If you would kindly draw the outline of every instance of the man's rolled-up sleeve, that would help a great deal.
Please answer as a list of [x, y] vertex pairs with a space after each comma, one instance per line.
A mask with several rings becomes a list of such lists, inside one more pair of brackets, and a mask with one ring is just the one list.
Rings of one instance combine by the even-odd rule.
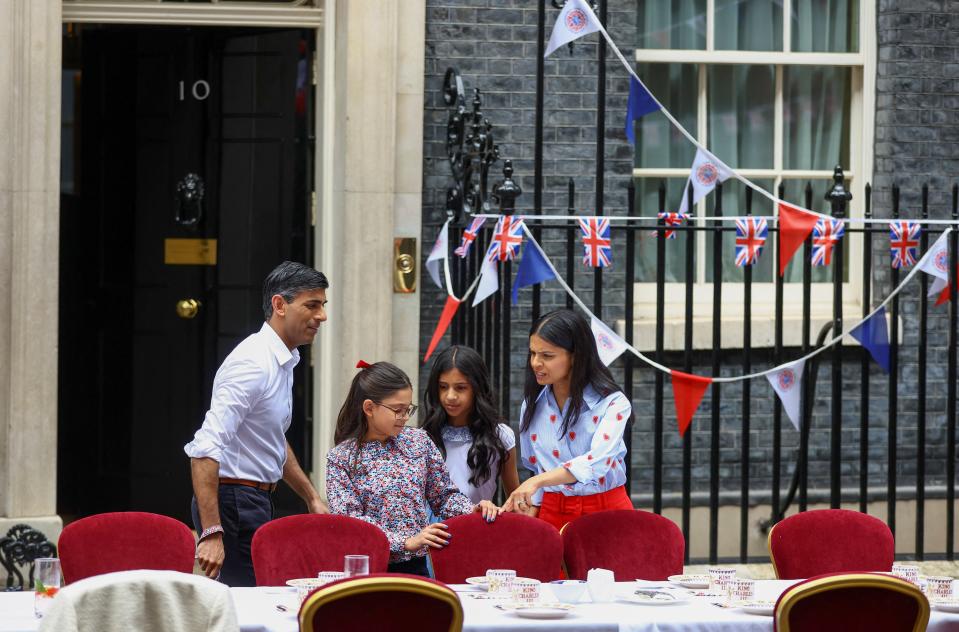
[[211, 405], [200, 428], [196, 433], [193, 440], [184, 446], [185, 453], [192, 458], [210, 458], [221, 463], [224, 450], [231, 444], [244, 418], [260, 396], [263, 385], [262, 369], [251, 361], [243, 361], [223, 365], [215, 378], [211, 400]]

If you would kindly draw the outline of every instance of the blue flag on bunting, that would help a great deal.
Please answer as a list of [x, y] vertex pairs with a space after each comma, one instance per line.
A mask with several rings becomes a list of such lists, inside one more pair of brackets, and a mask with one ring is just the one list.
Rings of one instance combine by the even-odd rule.
[[884, 307], [850, 331], [850, 335], [854, 338], [866, 349], [885, 372], [889, 373], [891, 368], [890, 357], [890, 346], [885, 309]]
[[523, 287], [532, 286], [547, 280], [555, 278], [555, 274], [539, 248], [527, 241], [523, 246], [522, 257], [520, 261], [516, 277], [512, 289], [512, 305], [518, 304], [518, 290]]
[[636, 78], [631, 76], [630, 83], [625, 126], [626, 135], [629, 141], [635, 145], [634, 121], [649, 113], [659, 110], [661, 107], [652, 95]]

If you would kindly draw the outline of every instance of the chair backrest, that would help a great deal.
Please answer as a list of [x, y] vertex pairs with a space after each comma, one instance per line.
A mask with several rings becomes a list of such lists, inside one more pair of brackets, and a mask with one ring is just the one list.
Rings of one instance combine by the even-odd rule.
[[40, 632], [117, 632], [133, 630], [140, 632], [185, 632], [189, 631], [238, 632], [239, 628], [234, 605], [228, 586], [200, 576], [172, 571], [138, 570], [97, 575], [66, 586], [57, 593], [40, 624]]
[[919, 632], [926, 629], [930, 613], [929, 602], [917, 586], [895, 577], [868, 573], [831, 574], [814, 577], [790, 587], [780, 596], [775, 609], [774, 630], [778, 632], [818, 632], [822, 630], [842, 630], [846, 632]]
[[64, 579], [69, 583], [100, 574], [139, 569], [168, 570], [192, 573], [194, 566], [195, 541], [192, 530], [181, 522], [171, 517], [145, 512], [117, 512], [93, 515], [76, 521], [66, 526], [60, 536], [58, 545]]
[[888, 526], [878, 518], [852, 510], [834, 509], [804, 511], [783, 519], [770, 530], [768, 537], [768, 546], [772, 563], [779, 579], [801, 579], [828, 573], [855, 572], [891, 571], [895, 553], [894, 538]]
[[315, 632], [321, 630], [376, 630], [380, 632], [398, 632], [413, 629], [423, 632], [460, 632], [463, 622], [463, 610], [458, 596], [445, 584], [428, 578], [398, 573], [379, 573], [344, 579], [322, 586], [309, 595], [299, 611], [300, 632]]
[[285, 517], [268, 522], [257, 530], [252, 538], [251, 555], [258, 587], [284, 585], [288, 579], [315, 577], [320, 571], [342, 571], [344, 566], [344, 556], [351, 554], [369, 555], [370, 561], [370, 573], [386, 572], [389, 555], [389, 544], [385, 534], [376, 526], [353, 517], [334, 515], [305, 514]]
[[566, 571], [570, 579], [586, 579], [589, 568], [605, 568], [613, 571], [617, 580], [624, 581], [636, 579], [653, 580], [665, 580], [671, 575], [682, 574], [684, 558], [684, 540], [680, 530], [672, 520], [653, 513], [637, 510], [608, 510], [585, 515], [565, 525], [562, 531]]
[[430, 555], [436, 579], [448, 583], [463, 583], [467, 577], [484, 575], [489, 568], [502, 568], [516, 570], [518, 576], [550, 581], [556, 579], [561, 569], [563, 551], [562, 538], [556, 529], [544, 521], [513, 513], [503, 513], [492, 523], [487, 523], [478, 512], [453, 518], [444, 521], [452, 538], [450, 544], [442, 549], [430, 549]]

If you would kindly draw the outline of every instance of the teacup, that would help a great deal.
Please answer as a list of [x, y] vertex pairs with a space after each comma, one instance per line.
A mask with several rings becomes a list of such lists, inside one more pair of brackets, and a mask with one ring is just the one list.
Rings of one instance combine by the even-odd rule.
[[512, 585], [516, 578], [516, 571], [507, 569], [491, 569], [486, 571], [486, 576], [488, 580], [488, 593], [492, 596], [509, 596], [511, 593]]
[[919, 572], [919, 567], [915, 565], [911, 565], [895, 563], [892, 567], [892, 575], [914, 584], [918, 584]]
[[328, 583], [342, 579], [347, 575], [342, 571], [323, 571], [318, 573], [317, 578], [325, 583]]
[[927, 578], [927, 593], [930, 598], [939, 599], [950, 599], [953, 595], [953, 578], [942, 576], [931, 576]]
[[522, 605], [532, 605], [539, 601], [540, 595], [540, 581], [535, 579], [525, 578], [517, 578], [512, 581], [512, 594], [515, 602]]
[[710, 581], [709, 591], [723, 593], [728, 595], [730, 588], [730, 584], [735, 577], [737, 571], [733, 568], [715, 567], [711, 567], [707, 571]]
[[752, 601], [755, 596], [755, 580], [744, 578], [733, 578], [729, 583], [729, 600], [732, 602], [737, 602]]

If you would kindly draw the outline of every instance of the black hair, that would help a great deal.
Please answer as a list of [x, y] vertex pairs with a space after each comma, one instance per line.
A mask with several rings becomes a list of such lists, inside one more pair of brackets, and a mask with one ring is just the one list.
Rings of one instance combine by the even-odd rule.
[[[530, 337], [535, 334], [547, 342], [571, 353], [573, 362], [570, 371], [570, 403], [563, 421], [562, 436], [566, 433], [583, 406], [583, 392], [589, 384], [602, 396], [621, 389], [614, 381], [611, 373], [600, 359], [590, 325], [582, 315], [570, 309], [558, 309], [542, 316], [534, 322], [530, 330]], [[524, 392], [525, 412], [522, 420], [521, 431], [525, 432], [529, 426], [535, 411], [536, 399], [543, 388], [537, 382], [530, 363], [530, 358], [528, 353], [526, 365], [526, 376]]]
[[272, 299], [273, 295], [279, 295], [288, 303], [293, 302], [300, 293], [329, 287], [329, 283], [325, 275], [311, 267], [298, 262], [284, 261], [273, 269], [264, 280], [262, 304], [265, 320], [269, 321], [273, 314]]
[[504, 421], [495, 403], [496, 399], [491, 386], [487, 367], [481, 356], [470, 347], [454, 345], [439, 353], [432, 364], [424, 400], [425, 418], [421, 426], [426, 431], [445, 457], [446, 452], [441, 430], [448, 422], [448, 416], [440, 401], [439, 382], [441, 374], [454, 369], [461, 371], [467, 379], [473, 391], [473, 408], [469, 415], [468, 427], [472, 437], [472, 444], [467, 455], [467, 464], [471, 473], [468, 483], [477, 487], [498, 474], [492, 471], [492, 466], [498, 457], [500, 465], [507, 459], [507, 451], [498, 431], [498, 424]]
[[412, 384], [406, 373], [390, 362], [377, 362], [359, 371], [353, 378], [347, 397], [338, 414], [334, 436], [335, 445], [351, 439], [355, 440], [356, 447], [354, 457], [358, 457], [362, 441], [370, 426], [363, 408], [363, 402], [368, 399], [379, 402], [388, 398], [395, 392], [406, 389], [412, 389]]

